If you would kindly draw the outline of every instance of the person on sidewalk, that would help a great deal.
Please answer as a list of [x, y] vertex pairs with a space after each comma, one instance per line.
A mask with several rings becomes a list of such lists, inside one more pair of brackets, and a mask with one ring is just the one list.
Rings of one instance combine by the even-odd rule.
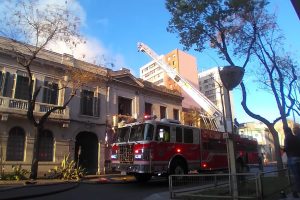
[[[291, 172], [292, 177], [292, 187], [293, 197], [295, 198], [299, 198], [298, 192], [299, 194], [300, 190], [300, 142], [300, 137], [294, 135], [292, 131], [289, 127], [285, 127], [284, 129], [285, 135], [285, 139], [284, 144], [285, 142], [285, 148], [287, 156], [288, 162], [288, 167]], [[299, 134], [300, 131], [294, 129], [295, 134]]]
[[287, 159], [288, 161], [287, 156], [285, 149], [283, 147], [283, 149], [282, 152], [283, 150], [282, 156], [281, 156], [284, 167], [285, 168], [287, 168], [287, 161], [288, 163]]
[[262, 153], [260, 153], [258, 157], [258, 162], [260, 171], [263, 171], [264, 165], [264, 160], [263, 162], [264, 158], [264, 154]]

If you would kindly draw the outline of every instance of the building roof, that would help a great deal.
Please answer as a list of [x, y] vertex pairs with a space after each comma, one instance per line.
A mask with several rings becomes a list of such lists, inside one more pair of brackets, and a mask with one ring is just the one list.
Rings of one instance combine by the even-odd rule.
[[132, 86], [139, 87], [152, 92], [157, 92], [164, 93], [168, 95], [176, 96], [180, 98], [183, 98], [179, 92], [177, 91], [168, 89], [164, 86], [158, 86], [148, 81], [142, 80], [144, 79], [134, 77], [130, 72], [131, 71], [125, 68], [121, 68], [123, 69], [115, 71], [109, 70], [110, 77], [111, 77], [113, 81], [121, 82]]
[[[114, 71], [107, 68], [92, 64], [75, 58], [71, 55], [67, 54], [61, 54], [51, 51], [43, 49], [37, 54], [37, 61], [49, 62], [53, 65], [59, 67], [70, 66], [75, 67], [94, 73], [107, 77], [110, 76], [111, 80], [119, 82], [144, 89], [153, 92], [164, 93], [173, 97], [177, 97], [182, 99], [181, 94], [177, 91], [170, 90], [163, 86], [157, 86], [149, 82], [133, 76], [128, 69], [124, 68], [120, 70]], [[34, 46], [22, 43], [18, 41], [0, 36], [0, 52], [6, 54], [13, 56], [16, 53], [20, 55], [28, 55], [28, 56], [32, 55], [31, 50], [34, 50]]]
[[[75, 58], [71, 55], [67, 54], [62, 54], [51, 51], [49, 50], [43, 49], [37, 54], [37, 58], [36, 61], [44, 61], [53, 63], [56, 66], [73, 66], [90, 72], [99, 74], [100, 75], [106, 76], [107, 72], [106, 68], [89, 63]], [[12, 55], [12, 56], [16, 56], [15, 54], [28, 56], [32, 55], [32, 51], [34, 51], [34, 46], [27, 44], [8, 38], [2, 37], [0, 35], [0, 52]]]

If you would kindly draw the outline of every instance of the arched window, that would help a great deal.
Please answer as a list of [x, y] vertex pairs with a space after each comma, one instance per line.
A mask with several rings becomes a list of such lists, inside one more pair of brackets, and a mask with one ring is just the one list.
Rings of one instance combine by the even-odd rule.
[[53, 140], [53, 136], [52, 132], [48, 130], [44, 130], [43, 133], [40, 134], [39, 141], [39, 161], [53, 161], [53, 146], [54, 141]]
[[10, 130], [8, 139], [7, 143], [6, 160], [9, 161], [23, 161], [24, 157], [25, 138], [25, 133], [23, 129], [19, 127], [15, 127]]

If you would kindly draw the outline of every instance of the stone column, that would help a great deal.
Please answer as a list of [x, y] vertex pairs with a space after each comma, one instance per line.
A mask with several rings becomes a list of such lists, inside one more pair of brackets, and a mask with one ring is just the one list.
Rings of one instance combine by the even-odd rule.
[[105, 174], [104, 161], [105, 163], [105, 144], [103, 142], [99, 141], [98, 144], [98, 170], [97, 174]]

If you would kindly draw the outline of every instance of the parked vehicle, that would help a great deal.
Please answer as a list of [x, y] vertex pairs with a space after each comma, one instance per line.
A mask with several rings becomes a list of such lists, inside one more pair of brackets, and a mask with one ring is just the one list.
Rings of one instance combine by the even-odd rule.
[[[113, 169], [129, 174], [133, 174], [138, 181], [147, 181], [153, 176], [175, 174], [187, 174], [188, 172], [197, 170], [199, 172], [217, 170], [228, 170], [228, 163], [226, 139], [227, 135], [222, 132], [211, 130], [201, 129], [181, 124], [176, 120], [163, 119], [159, 121], [151, 119], [146, 121], [127, 124], [117, 129], [115, 140], [112, 146], [111, 160]], [[232, 136], [236, 145], [236, 162], [238, 172], [247, 169], [247, 164], [258, 164], [258, 158], [257, 141], [240, 137], [239, 135], [233, 134]]]

